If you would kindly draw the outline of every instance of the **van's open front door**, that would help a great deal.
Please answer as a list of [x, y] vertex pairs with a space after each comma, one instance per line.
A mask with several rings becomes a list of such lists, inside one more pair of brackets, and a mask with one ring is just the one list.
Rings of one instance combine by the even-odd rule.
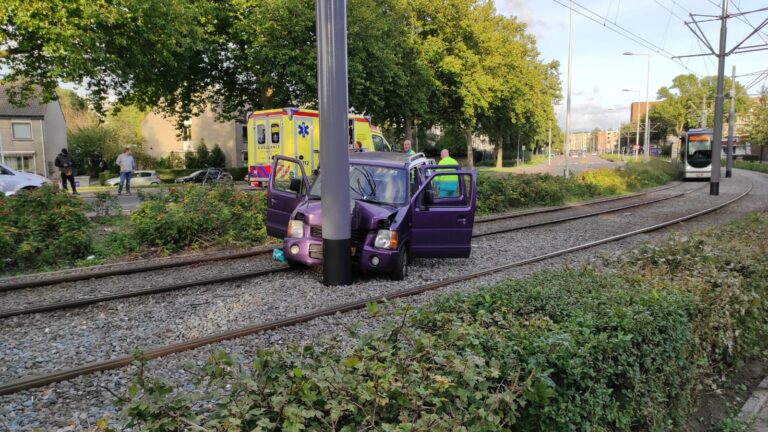
[[295, 208], [305, 199], [309, 186], [302, 162], [297, 159], [281, 156], [275, 156], [271, 169], [272, 174], [269, 181], [267, 191], [267, 202], [266, 223], [268, 235], [279, 238], [285, 238], [289, 219]]
[[451, 170], [434, 172], [412, 197], [412, 222], [411, 252], [414, 257], [469, 257], [471, 250], [472, 230], [474, 225], [476, 192], [476, 175], [474, 171]]

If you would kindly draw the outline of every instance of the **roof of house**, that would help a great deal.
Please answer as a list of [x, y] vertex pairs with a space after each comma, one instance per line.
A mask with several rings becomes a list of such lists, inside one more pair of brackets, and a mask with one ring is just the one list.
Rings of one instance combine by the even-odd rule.
[[20, 117], [27, 118], [34, 117], [41, 118], [45, 116], [46, 108], [46, 104], [41, 103], [38, 99], [31, 99], [26, 102], [26, 106], [16, 106], [12, 104], [9, 96], [6, 90], [11, 87], [8, 85], [0, 85], [0, 117]]

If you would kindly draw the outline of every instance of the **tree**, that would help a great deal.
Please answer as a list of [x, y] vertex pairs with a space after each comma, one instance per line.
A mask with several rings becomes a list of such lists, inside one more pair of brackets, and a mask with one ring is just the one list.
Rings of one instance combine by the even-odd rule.
[[768, 145], [768, 88], [762, 86], [759, 99], [753, 103], [751, 114], [752, 120], [748, 129], [749, 141], [754, 145]]
[[226, 165], [226, 159], [225, 155], [223, 151], [218, 144], [215, 144], [209, 155], [209, 166], [213, 167], [224, 168]]
[[117, 133], [112, 129], [101, 125], [94, 125], [67, 132], [68, 147], [77, 169], [80, 174], [98, 175], [99, 171], [99, 161], [104, 160], [108, 166], [114, 166], [116, 158], [121, 151], [122, 146], [120, 144]]
[[[712, 128], [714, 115], [714, 102], [716, 94], [716, 77], [712, 76], [699, 78], [692, 74], [679, 75], [674, 78], [670, 87], [663, 87], [658, 90], [657, 97], [663, 101], [650, 109], [650, 122], [654, 125], [659, 125], [661, 132], [678, 136], [685, 130], [700, 127], [702, 115], [702, 101], [705, 101], [706, 117], [707, 125]], [[743, 115], [748, 109], [749, 99], [743, 86], [736, 82], [736, 115]], [[730, 99], [726, 98], [724, 108], [724, 122], [727, 122], [727, 115], [730, 105]], [[731, 88], [731, 81], [730, 77], [725, 77], [725, 88]]]

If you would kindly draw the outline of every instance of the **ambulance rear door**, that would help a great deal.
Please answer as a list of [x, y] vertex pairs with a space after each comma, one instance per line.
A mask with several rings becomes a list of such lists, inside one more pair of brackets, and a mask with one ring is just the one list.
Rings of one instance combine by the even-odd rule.
[[252, 181], [268, 180], [272, 167], [272, 161], [275, 156], [284, 154], [284, 147], [283, 143], [284, 139], [283, 129], [284, 117], [281, 111], [255, 116], [251, 125], [254, 138], [253, 151], [254, 154], [253, 163], [249, 168], [249, 175]]
[[319, 135], [317, 128], [319, 124], [319, 116], [311, 112], [306, 113], [302, 112], [293, 116], [293, 142], [294, 148], [290, 150], [293, 151], [296, 159], [300, 160], [306, 172], [313, 172], [319, 165], [319, 157], [320, 151], [318, 139]]

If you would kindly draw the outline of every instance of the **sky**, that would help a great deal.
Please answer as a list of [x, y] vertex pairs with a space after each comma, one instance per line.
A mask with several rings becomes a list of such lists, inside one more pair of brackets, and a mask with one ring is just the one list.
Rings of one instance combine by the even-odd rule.
[[[673, 77], [681, 74], [694, 73], [700, 76], [717, 75], [717, 58], [712, 56], [679, 60], [683, 66], [668, 57], [709, 52], [682, 22], [691, 20], [688, 14], [720, 15], [720, 0], [574, 0], [574, 8], [588, 14], [587, 9], [593, 11], [596, 22], [573, 12], [572, 96], [571, 103], [571, 130], [613, 129], [629, 121], [629, 107], [632, 101], [645, 101], [647, 76], [648, 56], [624, 56], [623, 52], [650, 53], [650, 99], [655, 100], [659, 87], [671, 85]], [[543, 61], [559, 60], [563, 94], [562, 104], [555, 109], [560, 127], [565, 130], [569, 27], [568, 0], [494, 0], [499, 13], [515, 17], [528, 24], [529, 31], [536, 36], [538, 47]], [[737, 77], [741, 75], [768, 69], [768, 51], [732, 55], [726, 59], [726, 74], [730, 76], [732, 66], [736, 66], [737, 81], [744, 85], [749, 85], [756, 75]], [[728, 19], [727, 47], [731, 48], [754, 30], [748, 24], [736, 18]], [[768, 0], [730, 0], [729, 13], [745, 12], [767, 7]], [[702, 29], [716, 50], [719, 45], [720, 21], [702, 24]], [[614, 32], [609, 27], [619, 26], [645, 39], [653, 45], [649, 48]], [[768, 10], [744, 16], [755, 26], [768, 19]], [[744, 46], [768, 42], [768, 26], [761, 33], [750, 38]], [[748, 90], [750, 94], [758, 93], [761, 85], [768, 85], [765, 79]], [[640, 92], [623, 92], [623, 88]]]

